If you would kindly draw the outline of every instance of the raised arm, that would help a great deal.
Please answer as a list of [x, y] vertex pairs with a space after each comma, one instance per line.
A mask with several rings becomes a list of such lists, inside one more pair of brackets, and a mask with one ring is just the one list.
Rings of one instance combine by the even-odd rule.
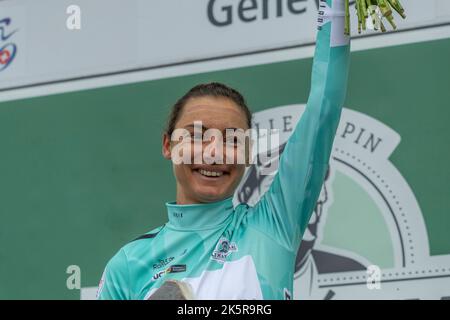
[[345, 13], [344, 0], [320, 0], [319, 28], [312, 72], [311, 88], [306, 109], [290, 138], [280, 159], [278, 171], [269, 189], [255, 206], [249, 215], [250, 223], [254, 223], [255, 227], [269, 233], [289, 249], [297, 250], [319, 195], [328, 166], [332, 145], [339, 121], [342, 107], [346, 95], [350, 48], [350, 38], [344, 35], [344, 17]]

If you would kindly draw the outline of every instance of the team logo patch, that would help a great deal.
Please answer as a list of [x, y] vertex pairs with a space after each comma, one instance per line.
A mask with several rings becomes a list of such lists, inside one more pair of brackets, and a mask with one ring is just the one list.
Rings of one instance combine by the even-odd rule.
[[227, 239], [225, 238], [221, 238], [217, 244], [215, 249], [212, 254], [211, 259], [216, 261], [220, 263], [224, 263], [228, 256], [232, 253], [238, 251], [238, 250], [237, 246], [235, 242], [231, 242]]

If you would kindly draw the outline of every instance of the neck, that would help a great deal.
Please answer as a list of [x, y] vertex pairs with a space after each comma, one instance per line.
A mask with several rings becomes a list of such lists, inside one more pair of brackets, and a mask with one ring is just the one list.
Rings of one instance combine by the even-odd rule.
[[226, 195], [219, 199], [211, 198], [210, 199], [192, 196], [190, 196], [184, 192], [183, 192], [181, 187], [179, 185], [177, 188], [176, 200], [176, 204], [179, 205], [203, 204], [206, 204], [215, 202], [219, 202], [226, 199], [230, 197], [232, 197], [232, 195]]

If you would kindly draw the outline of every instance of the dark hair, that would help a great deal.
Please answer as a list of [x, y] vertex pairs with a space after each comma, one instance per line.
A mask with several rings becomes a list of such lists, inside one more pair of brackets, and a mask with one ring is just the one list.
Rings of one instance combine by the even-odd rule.
[[251, 113], [247, 105], [243, 96], [236, 90], [221, 83], [211, 82], [212, 83], [199, 84], [192, 88], [174, 104], [171, 110], [166, 126], [165, 133], [171, 135], [175, 129], [175, 125], [178, 120], [183, 108], [189, 99], [193, 98], [209, 96], [214, 97], [220, 97], [227, 98], [234, 102], [245, 114], [247, 119], [247, 123], [249, 128], [251, 127]]

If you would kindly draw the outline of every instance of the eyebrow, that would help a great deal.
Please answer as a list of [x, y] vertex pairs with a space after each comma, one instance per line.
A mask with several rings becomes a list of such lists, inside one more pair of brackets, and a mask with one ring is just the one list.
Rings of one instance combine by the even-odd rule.
[[[242, 129], [243, 130], [245, 129], [241, 128], [229, 127], [228, 128], [224, 128], [224, 130], [220, 131], [225, 133], [228, 130], [234, 130], [234, 131]], [[189, 124], [185, 126], [183, 127], [185, 128], [195, 128], [195, 125], [193, 124]], [[202, 125], [202, 130], [206, 130], [211, 129]]]

